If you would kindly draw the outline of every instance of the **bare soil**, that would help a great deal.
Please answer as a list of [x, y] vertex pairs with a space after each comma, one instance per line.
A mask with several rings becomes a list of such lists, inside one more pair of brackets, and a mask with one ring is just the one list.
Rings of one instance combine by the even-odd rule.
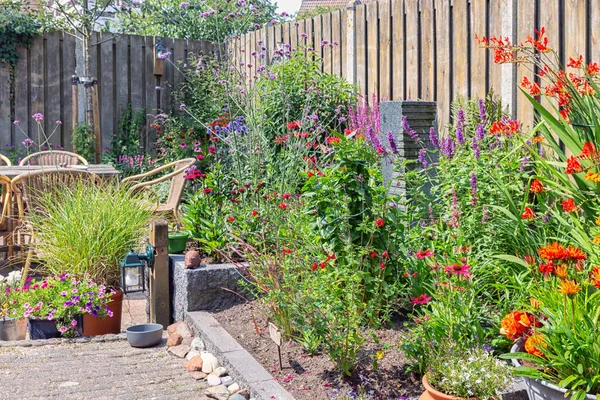
[[[406, 372], [406, 363], [403, 353], [398, 348], [401, 338], [401, 325], [399, 321], [388, 329], [374, 331], [379, 343], [369, 336], [359, 356], [360, 363], [357, 371], [351, 378], [344, 377], [330, 360], [327, 354], [308, 356], [300, 344], [292, 341], [284, 343], [282, 347], [282, 356], [283, 368], [279, 367], [277, 347], [269, 336], [267, 317], [257, 302], [249, 302], [212, 314], [219, 322], [268, 372], [298, 400], [309, 400], [357, 398], [366, 399], [417, 399], [424, 390], [420, 382], [413, 374]], [[372, 360], [376, 353], [383, 349], [383, 358], [378, 361], [378, 365], [375, 370]], [[358, 398], [356, 393], [363, 393]]]

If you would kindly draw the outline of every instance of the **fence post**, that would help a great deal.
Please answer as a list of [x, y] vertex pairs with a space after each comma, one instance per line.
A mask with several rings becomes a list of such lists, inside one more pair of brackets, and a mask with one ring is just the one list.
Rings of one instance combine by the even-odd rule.
[[168, 223], [164, 220], [152, 221], [150, 228], [150, 243], [155, 249], [155, 253], [154, 267], [150, 269], [149, 286], [149, 304], [150, 322], [161, 324], [165, 329], [169, 325], [171, 320], [170, 299], [170, 283], [168, 245]]
[[346, 23], [347, 27], [346, 42], [347, 64], [346, 66], [347, 80], [353, 83], [356, 83], [356, 53], [355, 49], [356, 39], [356, 7], [361, 1], [352, 0], [346, 5], [347, 15]]
[[[500, 95], [504, 104], [508, 105], [510, 114], [514, 117], [516, 116], [516, 100], [518, 80], [517, 79], [517, 63], [505, 63], [498, 66], [501, 68], [501, 82]], [[501, 21], [501, 30], [500, 35], [509, 37], [514, 44], [517, 40], [516, 35], [517, 27], [515, 21], [517, 17], [515, 14], [516, 3], [511, 0], [502, 0], [500, 7], [502, 16]]]

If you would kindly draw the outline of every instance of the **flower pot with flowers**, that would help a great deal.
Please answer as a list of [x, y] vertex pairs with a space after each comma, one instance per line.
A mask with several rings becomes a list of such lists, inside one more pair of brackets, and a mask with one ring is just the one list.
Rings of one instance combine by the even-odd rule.
[[524, 376], [531, 400], [570, 398], [576, 400], [595, 399], [600, 390], [600, 290], [600, 267], [588, 265], [586, 254], [578, 248], [554, 242], [538, 249], [542, 262], [533, 273], [537, 283], [532, 290], [530, 303], [525, 306], [523, 311], [514, 311], [505, 316], [501, 324], [501, 333], [515, 342], [511, 353], [501, 357], [513, 360], [516, 375]]
[[0, 274], [0, 340], [24, 340], [26, 337], [26, 319], [17, 316], [13, 316], [11, 312], [13, 308], [13, 301], [11, 298], [11, 292], [15, 290], [18, 287], [21, 280], [21, 275], [20, 271], [12, 271], [5, 277]]
[[512, 382], [510, 367], [504, 362], [495, 358], [493, 354], [482, 348], [470, 348], [456, 341], [449, 340], [436, 346], [434, 350], [436, 356], [431, 358], [428, 371], [423, 377], [423, 385], [426, 391], [420, 396], [420, 400], [427, 400], [482, 399], [497, 398], [502, 390], [506, 389]]
[[14, 289], [10, 294], [11, 305], [11, 315], [28, 319], [29, 334], [31, 339], [44, 339], [65, 336], [70, 337], [82, 335], [83, 327], [83, 315], [91, 315], [97, 317], [111, 317], [113, 313], [108, 306], [115, 291], [107, 289], [105, 285], [100, 285], [91, 280], [90, 275], [80, 278], [65, 274], [36, 282], [29, 278], [23, 287]]

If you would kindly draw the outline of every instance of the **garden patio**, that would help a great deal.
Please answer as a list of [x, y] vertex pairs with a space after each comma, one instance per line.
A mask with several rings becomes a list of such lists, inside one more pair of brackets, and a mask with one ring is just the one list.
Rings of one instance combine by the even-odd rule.
[[600, 390], [600, 149], [600, 69], [594, 28], [600, 20], [600, 0], [505, 1], [501, 0], [384, 0], [350, 3], [340, 9], [318, 8], [296, 17], [276, 12], [272, 1], [163, 0], [87, 2], [7, 1], [0, 10], [0, 229], [0, 398], [210, 398], [219, 400], [278, 399], [412, 399], [594, 400]]

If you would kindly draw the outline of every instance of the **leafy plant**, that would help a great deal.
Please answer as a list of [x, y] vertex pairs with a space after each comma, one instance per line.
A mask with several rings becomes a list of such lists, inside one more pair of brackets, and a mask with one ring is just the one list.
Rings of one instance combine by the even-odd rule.
[[95, 160], [95, 148], [94, 137], [92, 132], [90, 128], [85, 121], [77, 124], [73, 131], [72, 138], [71, 138], [74, 151], [83, 157], [87, 160]]

